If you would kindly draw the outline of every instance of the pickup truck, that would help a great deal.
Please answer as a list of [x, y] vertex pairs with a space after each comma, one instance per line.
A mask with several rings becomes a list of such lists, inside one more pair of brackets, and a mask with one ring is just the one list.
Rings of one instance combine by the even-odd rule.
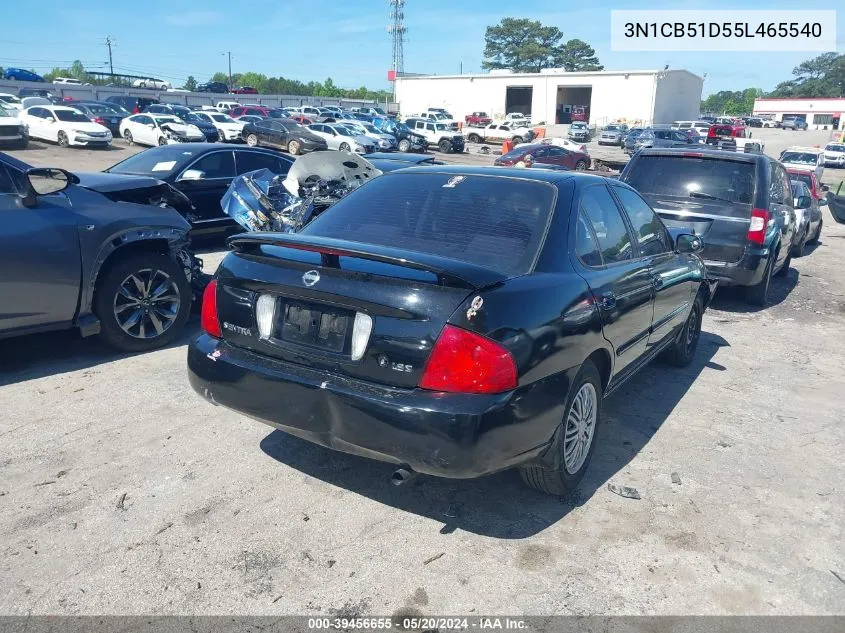
[[504, 119], [504, 122], [518, 125], [529, 126], [531, 123], [531, 118], [522, 113], [517, 112], [507, 113]]
[[515, 146], [533, 138], [533, 131], [526, 127], [506, 122], [500, 123], [492, 123], [482, 128], [476, 128], [465, 131], [467, 141], [475, 143], [484, 142], [503, 142], [507, 140], [511, 141]]
[[467, 126], [480, 127], [485, 126], [492, 123], [492, 119], [488, 115], [486, 112], [477, 111], [472, 113], [465, 116], [465, 122]]
[[464, 137], [459, 134], [447, 124], [424, 118], [409, 118], [404, 122], [414, 133], [423, 136], [426, 140], [427, 144], [435, 146], [443, 153], [450, 153], [455, 152], [460, 153], [464, 151]]

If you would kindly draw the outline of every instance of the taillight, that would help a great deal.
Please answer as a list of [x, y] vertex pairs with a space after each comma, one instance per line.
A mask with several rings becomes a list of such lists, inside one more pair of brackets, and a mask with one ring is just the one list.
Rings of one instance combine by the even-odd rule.
[[434, 391], [482, 394], [494, 394], [514, 389], [517, 385], [517, 368], [511, 353], [505, 348], [492, 340], [458, 327], [446, 325], [436, 342], [426, 365], [420, 383], [420, 388]]
[[757, 244], [764, 244], [769, 221], [771, 216], [767, 210], [763, 209], [752, 209], [751, 221], [747, 235], [747, 240]]
[[714, 138], [717, 136], [714, 128], [709, 128], [708, 133], [708, 137], [710, 138]]
[[211, 280], [204, 290], [201, 311], [201, 329], [210, 335], [218, 338], [222, 336], [222, 332], [217, 312], [217, 280]]
[[139, 106], [136, 105], [133, 109], [133, 114], [137, 114], [140, 113], [140, 109]]
[[103, 125], [105, 125], [105, 122], [103, 118], [99, 117], [95, 117], [91, 120], [93, 120], [93, 122]]

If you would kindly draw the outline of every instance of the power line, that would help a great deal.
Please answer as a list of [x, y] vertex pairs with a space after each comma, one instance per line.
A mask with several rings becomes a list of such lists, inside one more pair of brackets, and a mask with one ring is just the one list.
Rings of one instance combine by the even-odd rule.
[[113, 74], [114, 72], [113, 68], [112, 49], [112, 41], [110, 36], [107, 36], [105, 42], [106, 46], [108, 47], [109, 61], [110, 72]]

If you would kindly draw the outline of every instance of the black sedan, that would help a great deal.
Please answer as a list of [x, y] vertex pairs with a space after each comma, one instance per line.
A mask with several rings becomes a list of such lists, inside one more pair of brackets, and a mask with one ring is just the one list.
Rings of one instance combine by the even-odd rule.
[[94, 122], [102, 125], [108, 128], [115, 137], [120, 137], [120, 123], [125, 117], [131, 114], [118, 105], [105, 102], [87, 101], [74, 101], [66, 104], [81, 112]]
[[672, 237], [654, 211], [632, 188], [615, 180], [573, 172], [457, 166], [422, 166], [381, 175], [346, 196], [296, 234], [247, 233], [229, 239], [230, 251], [204, 293], [201, 323], [204, 332], [188, 346], [189, 382], [202, 397], [320, 445], [396, 464], [393, 480], [399, 484], [417, 472], [453, 478], [470, 478], [518, 466], [527, 484], [554, 495], [571, 489], [587, 469], [598, 435], [602, 400], [650, 360], [661, 354], [679, 367], [688, 364], [695, 353], [704, 312], [715, 288], [697, 254], [702, 240], [690, 233]]
[[361, 156], [369, 161], [377, 168], [383, 172], [393, 171], [399, 169], [415, 166], [428, 165], [439, 165], [446, 164], [441, 161], [435, 160], [433, 156], [424, 154], [407, 153], [397, 152], [374, 152]]
[[265, 146], [283, 149], [294, 155], [308, 152], [328, 149], [327, 141], [292, 119], [281, 118], [268, 118], [255, 122], [251, 122], [244, 126], [241, 137], [250, 147]]
[[123, 160], [105, 171], [109, 173], [149, 176], [167, 182], [187, 196], [194, 208], [187, 218], [191, 223], [193, 236], [238, 230], [238, 225], [222, 211], [220, 201], [235, 176], [248, 172], [264, 168], [280, 174], [286, 174], [293, 162], [290, 158], [277, 152], [259, 148], [208, 143], [166, 145], [152, 148]]

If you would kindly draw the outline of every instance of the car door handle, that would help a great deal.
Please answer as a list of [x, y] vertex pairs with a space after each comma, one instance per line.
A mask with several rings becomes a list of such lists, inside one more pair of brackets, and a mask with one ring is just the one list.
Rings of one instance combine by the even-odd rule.
[[616, 305], [616, 299], [614, 293], [604, 293], [600, 298], [598, 303], [598, 307], [602, 310], [608, 311], [614, 309]]
[[660, 289], [663, 285], [663, 280], [661, 276], [657, 274], [655, 274], [652, 278], [652, 284], [655, 289]]

